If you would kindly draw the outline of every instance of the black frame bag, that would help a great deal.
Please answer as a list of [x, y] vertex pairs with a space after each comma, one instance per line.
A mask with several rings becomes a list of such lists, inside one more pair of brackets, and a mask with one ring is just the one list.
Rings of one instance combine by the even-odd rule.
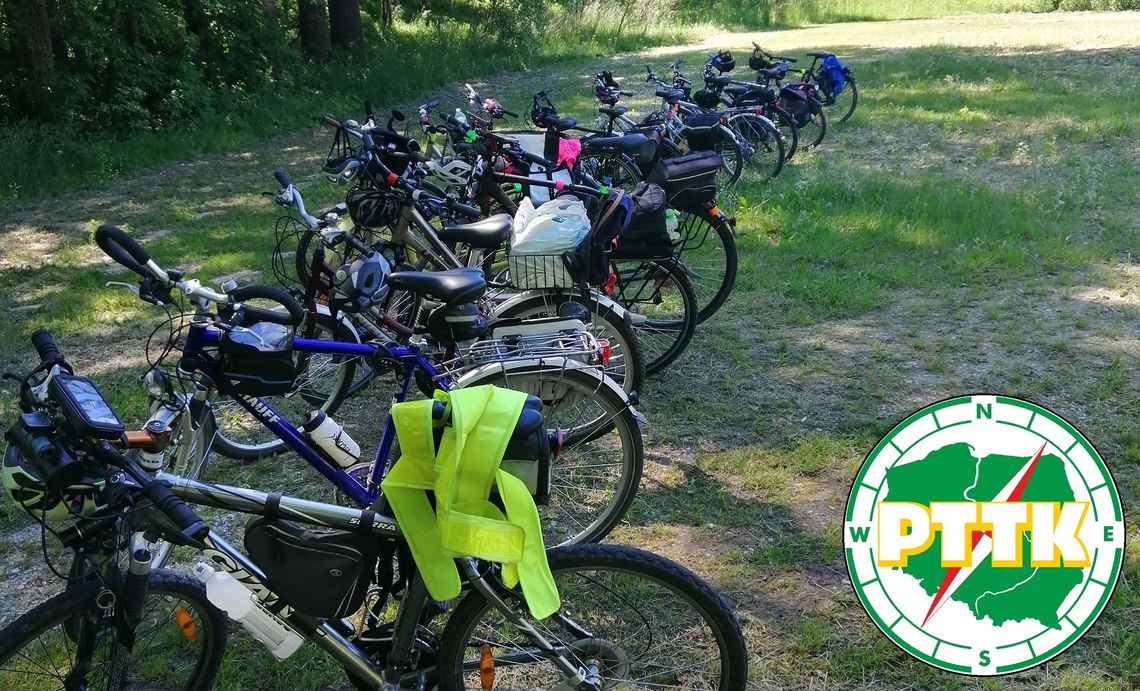
[[[381, 539], [371, 534], [311, 528], [295, 522], [257, 515], [246, 526], [244, 542], [247, 553], [266, 576], [269, 587], [287, 604], [300, 612], [314, 617], [332, 619], [342, 618], [358, 610], [363, 602], [374, 575]], [[370, 530], [372, 511], [367, 511], [361, 522], [362, 530]]]
[[293, 357], [293, 328], [269, 322], [257, 322], [246, 327], [229, 330], [223, 333], [219, 348], [219, 376], [215, 382], [217, 389], [223, 393], [262, 396], [284, 394], [292, 390], [298, 373]]

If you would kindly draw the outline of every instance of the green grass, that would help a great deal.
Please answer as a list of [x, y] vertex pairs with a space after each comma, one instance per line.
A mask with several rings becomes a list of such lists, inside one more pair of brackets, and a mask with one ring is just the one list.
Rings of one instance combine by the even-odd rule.
[[[855, 471], [877, 438], [908, 413], [937, 398], [972, 391], [1000, 391], [1028, 396], [1071, 419], [1094, 441], [1112, 469], [1129, 515], [1140, 508], [1140, 394], [1140, 271], [1138, 121], [1137, 47], [1080, 50], [1022, 46], [1015, 30], [1001, 50], [952, 45], [894, 49], [890, 34], [863, 48], [834, 46], [856, 69], [862, 96], [857, 116], [767, 184], [748, 175], [723, 205], [737, 217], [742, 272], [725, 310], [701, 327], [689, 351], [645, 390], [641, 407], [648, 417], [646, 477], [634, 506], [613, 539], [648, 546], [697, 570], [726, 592], [737, 608], [749, 640], [753, 688], [1129, 689], [1140, 683], [1134, 613], [1140, 604], [1137, 526], [1129, 524], [1125, 573], [1105, 615], [1080, 643], [1041, 670], [985, 682], [944, 674], [908, 658], [876, 630], [855, 600], [845, 577], [837, 522]], [[171, 168], [166, 187], [143, 175], [88, 198], [63, 199], [45, 208], [21, 205], [0, 254], [0, 293], [8, 298], [7, 334], [0, 356], [10, 370], [32, 363], [24, 334], [49, 325], [83, 372], [93, 374], [132, 423], [140, 421], [141, 345], [161, 313], [101, 284], [114, 276], [82, 229], [87, 219], [124, 221], [162, 264], [187, 268], [212, 283], [239, 270], [248, 282], [267, 275], [275, 209], [258, 194], [273, 187], [268, 172], [285, 160], [314, 208], [344, 192], [315, 181], [325, 139], [297, 137], [294, 150], [247, 149], [249, 156], [209, 157], [187, 170]], [[224, 688], [257, 688], [299, 678], [303, 687], [348, 687], [311, 651], [280, 666], [240, 635], [223, 670]], [[580, 61], [487, 81], [506, 106], [525, 104], [528, 92], [550, 83], [564, 112], [592, 121], [588, 77], [600, 61]], [[318, 493], [320, 479], [296, 460], [214, 465], [214, 479]], [[771, 33], [783, 46], [812, 50], [816, 37], [808, 31]], [[640, 93], [637, 58], [608, 64]], [[0, 504], [0, 526], [23, 526], [24, 516]], [[1082, 28], [1059, 28], [1058, 44]], [[8, 396], [0, 401], [6, 420], [14, 409]], [[735, 51], [752, 37], [726, 38]], [[644, 95], [632, 105], [642, 112], [652, 101]], [[701, 53], [678, 52], [692, 66]]]

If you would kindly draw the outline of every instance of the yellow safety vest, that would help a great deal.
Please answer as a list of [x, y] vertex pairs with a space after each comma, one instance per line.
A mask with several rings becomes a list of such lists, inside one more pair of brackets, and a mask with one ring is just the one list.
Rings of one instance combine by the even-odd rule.
[[[525, 482], [499, 468], [503, 455], [525, 403], [526, 393], [487, 385], [435, 393], [437, 399], [449, 402], [451, 425], [444, 430], [438, 453], [434, 450], [432, 400], [397, 403], [391, 409], [402, 454], [381, 485], [398, 522], [430, 595], [437, 601], [458, 597], [462, 585], [454, 558], [470, 557], [501, 563], [504, 581], [510, 588], [519, 583], [532, 615], [541, 620], [558, 610], [561, 602], [547, 561], [537, 509]], [[505, 514], [487, 499], [494, 482], [506, 510]], [[436, 503], [434, 512], [425, 490], [434, 491]]]

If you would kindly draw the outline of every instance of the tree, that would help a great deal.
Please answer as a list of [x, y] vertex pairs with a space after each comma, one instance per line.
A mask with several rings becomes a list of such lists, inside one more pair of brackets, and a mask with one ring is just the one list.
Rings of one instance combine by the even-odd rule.
[[359, 45], [363, 43], [363, 32], [360, 8], [360, 0], [328, 0], [330, 32], [332, 46], [343, 47]]
[[329, 38], [330, 38], [326, 8], [323, 0], [298, 0], [299, 35], [301, 47], [303, 51], [312, 55], [325, 55], [329, 50]]
[[383, 26], [388, 27], [392, 25], [395, 12], [399, 5], [399, 0], [379, 0], [380, 8], [380, 18]]
[[23, 74], [24, 91], [29, 107], [42, 113], [48, 108], [57, 80], [57, 74], [53, 49], [51, 26], [46, 0], [6, 0], [4, 4], [13, 44], [13, 62]]

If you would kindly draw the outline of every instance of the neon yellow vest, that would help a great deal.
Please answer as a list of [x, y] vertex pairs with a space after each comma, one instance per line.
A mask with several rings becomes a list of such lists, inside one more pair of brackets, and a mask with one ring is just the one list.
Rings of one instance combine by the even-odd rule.
[[[461, 585], [455, 557], [472, 557], [502, 564], [503, 579], [510, 588], [519, 583], [532, 615], [543, 619], [559, 609], [560, 601], [546, 556], [537, 509], [524, 481], [498, 467], [527, 398], [524, 393], [490, 386], [480, 386], [437, 393], [435, 398], [449, 402], [451, 425], [444, 430], [438, 453], [434, 450], [432, 400], [397, 403], [391, 408], [402, 454], [381, 485], [432, 598], [443, 601], [459, 596]], [[506, 514], [488, 500], [493, 482], [501, 498]], [[435, 492], [436, 507], [434, 512], [425, 490]]]

